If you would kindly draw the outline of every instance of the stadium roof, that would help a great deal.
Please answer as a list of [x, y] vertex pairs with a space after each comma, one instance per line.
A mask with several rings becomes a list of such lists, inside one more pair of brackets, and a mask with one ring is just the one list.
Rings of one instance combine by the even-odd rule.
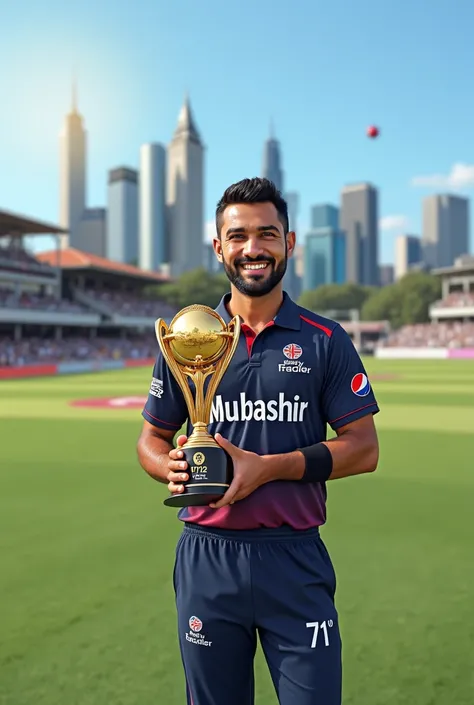
[[67, 232], [67, 231], [55, 225], [27, 217], [7, 211], [0, 210], [0, 237], [5, 235], [18, 236], [40, 234], [62, 234]]
[[474, 270], [474, 256], [470, 255], [465, 255], [460, 257], [455, 260], [454, 265], [446, 267], [442, 267], [438, 268], [432, 270], [432, 274], [437, 275], [461, 275], [467, 273], [472, 273]]
[[113, 261], [97, 255], [89, 253], [73, 248], [69, 248], [61, 250], [53, 250], [39, 253], [35, 255], [38, 260], [49, 264], [54, 267], [58, 267], [64, 270], [74, 270], [78, 271], [91, 270], [106, 272], [115, 275], [125, 275], [131, 277], [137, 278], [150, 283], [164, 282], [171, 281], [168, 276], [157, 272], [147, 271], [131, 265]]

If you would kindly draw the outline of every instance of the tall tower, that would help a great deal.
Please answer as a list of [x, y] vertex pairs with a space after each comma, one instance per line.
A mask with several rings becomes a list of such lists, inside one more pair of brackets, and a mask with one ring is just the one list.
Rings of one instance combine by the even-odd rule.
[[403, 277], [409, 271], [412, 266], [421, 264], [423, 256], [422, 254], [421, 239], [413, 235], [402, 235], [397, 237], [395, 244], [395, 260], [394, 275], [397, 280]]
[[166, 200], [168, 215], [168, 250], [171, 276], [178, 276], [182, 273], [202, 266], [204, 241], [204, 149], [194, 121], [189, 100], [187, 95], [178, 118], [178, 123], [168, 149], [167, 188]]
[[306, 236], [304, 256], [304, 290], [311, 290], [325, 284], [344, 284], [346, 277], [346, 241], [344, 233], [339, 229], [339, 209], [332, 204], [325, 203], [311, 206], [311, 229]]
[[445, 267], [452, 266], [455, 259], [469, 251], [469, 200], [460, 196], [448, 195], [433, 195], [425, 198], [423, 202], [423, 233], [422, 237], [423, 259], [429, 267]]
[[165, 198], [166, 194], [166, 149], [160, 144], [143, 144], [140, 150], [139, 210], [139, 265], [142, 269], [156, 271], [167, 261], [166, 216]]
[[114, 261], [138, 266], [138, 174], [136, 170], [126, 167], [119, 167], [109, 171], [108, 196], [108, 211], [106, 237], [106, 257]]
[[283, 193], [284, 181], [283, 172], [281, 166], [280, 143], [274, 138], [273, 125], [271, 122], [270, 127], [270, 133], [269, 138], [265, 141], [263, 157], [262, 172], [262, 177], [267, 178], [272, 181], [280, 192]]
[[289, 258], [287, 265], [287, 269], [284, 281], [284, 287], [292, 298], [296, 300], [300, 296], [302, 285], [302, 280], [298, 273], [298, 259], [301, 258], [301, 246], [298, 240], [298, 229], [297, 225], [299, 205], [299, 194], [296, 192], [289, 192], [284, 195], [288, 207], [289, 229], [296, 232], [297, 236], [297, 243], [293, 257]]
[[341, 200], [340, 227], [345, 232], [346, 240], [346, 277], [348, 282], [366, 285], [378, 285], [379, 281], [378, 264], [378, 193], [375, 187], [367, 183], [346, 186], [342, 191]]
[[346, 259], [344, 234], [338, 230], [331, 227], [320, 227], [309, 232], [306, 237], [304, 260], [304, 290], [312, 290], [322, 285], [331, 284], [343, 284], [345, 280]]
[[77, 97], [76, 86], [74, 82], [72, 94], [72, 110], [67, 114], [60, 137], [60, 214], [59, 218], [61, 226], [69, 231], [69, 246], [78, 247], [78, 239], [79, 227], [86, 204], [86, 134], [83, 124], [83, 120], [77, 109]]

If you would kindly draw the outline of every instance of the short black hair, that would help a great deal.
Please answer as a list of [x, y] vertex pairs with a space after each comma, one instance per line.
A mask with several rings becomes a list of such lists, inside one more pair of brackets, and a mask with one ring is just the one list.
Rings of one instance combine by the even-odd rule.
[[286, 235], [289, 229], [288, 208], [287, 203], [280, 192], [272, 181], [266, 178], [256, 177], [252, 178], [246, 178], [229, 186], [217, 204], [216, 211], [216, 231], [219, 238], [222, 225], [222, 218], [225, 208], [232, 204], [240, 204], [245, 203], [249, 204], [256, 203], [271, 202], [275, 207], [284, 228], [284, 234]]

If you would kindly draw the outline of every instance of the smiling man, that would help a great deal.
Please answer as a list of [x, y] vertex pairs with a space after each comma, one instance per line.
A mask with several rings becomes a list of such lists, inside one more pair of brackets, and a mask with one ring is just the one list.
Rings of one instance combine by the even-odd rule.
[[[178, 543], [174, 573], [180, 644], [189, 705], [254, 705], [253, 663], [258, 634], [281, 705], [340, 705], [342, 698], [341, 640], [335, 601], [336, 579], [332, 563], [319, 531], [326, 520], [327, 481], [374, 471], [378, 463], [378, 443], [373, 417], [379, 410], [363, 364], [348, 335], [339, 324], [298, 306], [283, 290], [283, 277], [295, 247], [295, 233], [289, 230], [287, 204], [271, 182], [256, 177], [230, 185], [217, 205], [214, 250], [230, 281], [230, 290], [216, 309], [227, 322], [236, 314], [242, 319], [242, 333], [237, 350], [217, 390], [209, 430], [233, 459], [234, 479], [222, 500], [208, 507], [188, 507], [178, 513], [185, 526]], [[137, 451], [143, 468], [156, 480], [167, 483], [171, 492], [183, 492], [188, 469], [179, 448], [187, 438], [181, 435], [175, 449], [171, 440], [187, 418], [186, 404], [160, 353], [152, 375], [161, 381], [159, 396], [152, 387], [143, 411], [144, 423]], [[327, 425], [337, 436], [327, 441]]]

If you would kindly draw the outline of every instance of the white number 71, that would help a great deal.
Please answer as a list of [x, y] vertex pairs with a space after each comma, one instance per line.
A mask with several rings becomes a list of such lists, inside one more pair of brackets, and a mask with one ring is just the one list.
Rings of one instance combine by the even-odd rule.
[[321, 629], [324, 633], [324, 638], [325, 646], [327, 647], [329, 646], [329, 642], [328, 627], [333, 627], [333, 621], [329, 620], [328, 622], [324, 621], [322, 623], [316, 622], [310, 622], [306, 623], [306, 628], [313, 628], [313, 636], [311, 646], [311, 648], [315, 648], [317, 643], [319, 630], [320, 631]]

